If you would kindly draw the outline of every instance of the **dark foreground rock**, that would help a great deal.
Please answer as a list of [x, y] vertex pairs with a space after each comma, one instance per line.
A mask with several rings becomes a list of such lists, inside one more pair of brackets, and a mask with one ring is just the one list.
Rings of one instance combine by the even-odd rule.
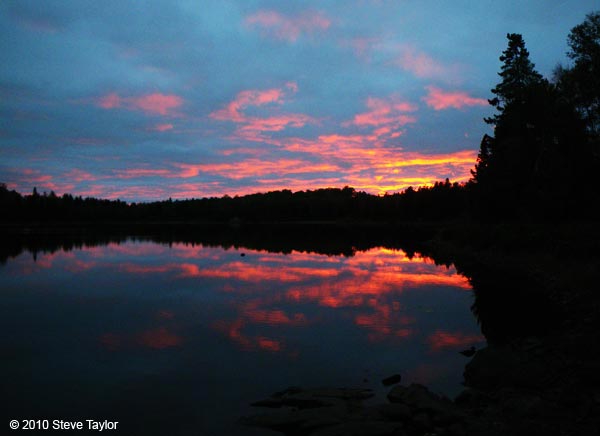
[[466, 389], [453, 400], [433, 392], [423, 385], [394, 385], [388, 392], [388, 403], [372, 405], [364, 401], [373, 395], [370, 390], [326, 388], [312, 389], [290, 388], [254, 405], [272, 408], [270, 412], [241, 418], [243, 424], [280, 431], [287, 435], [332, 435], [469, 436], [473, 435], [488, 436], [514, 435], [575, 436], [600, 435], [600, 330], [594, 329], [570, 330], [562, 335], [553, 335], [545, 338], [531, 337], [521, 338], [502, 345], [492, 345], [477, 351], [465, 369]]
[[271, 407], [273, 403], [279, 401], [280, 407], [277, 411], [245, 417], [240, 420], [243, 424], [277, 430], [289, 435], [299, 435], [330, 436], [339, 435], [352, 436], [421, 435], [428, 433], [439, 435], [465, 435], [466, 417], [460, 408], [447, 398], [434, 394], [422, 385], [414, 384], [408, 386], [394, 386], [389, 397], [392, 403], [380, 405], [366, 405], [362, 402], [373, 394], [369, 391], [362, 389], [332, 389], [328, 388], [310, 389], [294, 389], [275, 394], [270, 398], [254, 404], [259, 406], [264, 405]]
[[382, 384], [385, 386], [390, 386], [395, 384], [400, 383], [401, 379], [401, 375], [399, 374], [395, 374], [382, 380]]

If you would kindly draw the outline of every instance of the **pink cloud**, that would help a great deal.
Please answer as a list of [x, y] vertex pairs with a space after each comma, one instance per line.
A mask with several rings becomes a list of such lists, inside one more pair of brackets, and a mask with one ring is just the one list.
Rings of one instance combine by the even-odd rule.
[[232, 139], [241, 139], [249, 141], [268, 142], [268, 138], [262, 133], [281, 131], [288, 127], [301, 127], [314, 121], [310, 116], [302, 114], [280, 114], [266, 117], [250, 116], [242, 112], [249, 107], [259, 107], [271, 104], [282, 105], [289, 94], [297, 92], [299, 86], [294, 82], [287, 82], [284, 87], [265, 90], [245, 90], [238, 93], [235, 99], [224, 107], [211, 113], [210, 117], [217, 120], [234, 122], [240, 125], [233, 134]]
[[375, 46], [381, 42], [379, 38], [356, 37], [349, 40], [342, 41], [341, 44], [344, 47], [349, 47], [353, 50], [355, 55], [362, 60], [369, 61], [370, 59], [371, 52]]
[[408, 48], [403, 49], [400, 57], [396, 59], [396, 63], [403, 68], [411, 72], [421, 78], [427, 78], [438, 77], [444, 74], [446, 70], [443, 65], [426, 54], [407, 47]]
[[451, 108], [460, 109], [467, 106], [488, 106], [488, 100], [481, 98], [476, 98], [469, 96], [466, 92], [458, 91], [445, 91], [433, 86], [427, 86], [428, 94], [427, 96], [423, 98], [427, 105], [436, 110], [441, 110]]
[[414, 117], [400, 114], [406, 112], [413, 112], [417, 110], [416, 105], [407, 102], [370, 97], [367, 100], [367, 106], [370, 110], [367, 112], [356, 115], [350, 124], [358, 126], [379, 126], [391, 124], [398, 126], [416, 122]]
[[257, 27], [262, 31], [264, 35], [273, 37], [277, 39], [293, 42], [297, 40], [302, 34], [312, 34], [319, 31], [325, 31], [330, 27], [331, 22], [322, 12], [306, 12], [295, 17], [285, 16], [276, 11], [268, 10], [262, 10], [246, 17], [245, 22], [249, 27]]
[[172, 177], [172, 172], [168, 170], [164, 169], [158, 169], [136, 168], [130, 168], [132, 169], [118, 170], [114, 170], [114, 177], [120, 179], [125, 179], [145, 177]]
[[276, 132], [281, 131], [289, 127], [294, 127], [299, 128], [313, 121], [312, 117], [302, 114], [284, 114], [282, 115], [264, 118], [258, 118], [248, 119], [246, 125], [239, 127], [236, 131], [236, 136], [241, 139], [260, 142], [266, 142], [267, 138], [263, 134], [263, 132]]
[[64, 141], [67, 142], [78, 145], [88, 145], [92, 146], [97, 145], [102, 145], [106, 144], [106, 140], [102, 139], [103, 138], [83, 137], [68, 137], [70, 138], [65, 138]]
[[140, 110], [151, 114], [168, 115], [173, 115], [173, 111], [183, 104], [183, 99], [176, 95], [169, 95], [158, 93], [149, 94], [136, 97], [122, 97], [115, 93], [111, 93], [96, 100], [96, 105], [104, 109], [110, 109], [123, 108], [129, 110]]
[[249, 118], [242, 113], [244, 109], [250, 106], [263, 106], [271, 103], [282, 104], [287, 96], [288, 92], [295, 93], [299, 90], [296, 82], [287, 82], [283, 88], [275, 88], [264, 90], [245, 90], [238, 93], [233, 101], [228, 104], [222, 109], [212, 112], [209, 117], [217, 120], [238, 122], [239, 123], [247, 121]]
[[104, 186], [96, 185], [85, 189], [79, 189], [72, 194], [83, 196], [81, 197], [94, 197], [109, 198], [108, 195], [109, 190]]
[[394, 48], [395, 54], [392, 63], [409, 72], [415, 76], [422, 79], [435, 79], [453, 83], [461, 81], [461, 67], [456, 64], [446, 64], [434, 58], [428, 54], [419, 50], [410, 44], [402, 44]]
[[[271, 103], [276, 103], [281, 104], [283, 101], [284, 89], [269, 89], [267, 90], [245, 90], [237, 94], [236, 98], [225, 107], [210, 114], [210, 117], [214, 119], [223, 121], [244, 122], [246, 118], [241, 111], [249, 106], [262, 106]], [[295, 87], [291, 89], [297, 89], [297, 87], [294, 83]]]
[[94, 181], [98, 180], [98, 176], [92, 174], [88, 172], [75, 168], [65, 173], [63, 176], [64, 177], [69, 180], [77, 183], [87, 181]]
[[173, 129], [174, 125], [169, 123], [165, 123], [163, 124], [157, 124], [149, 128], [148, 130], [162, 132], [168, 131]]
[[64, 26], [59, 22], [48, 17], [45, 17], [40, 14], [35, 16], [27, 14], [22, 14], [13, 10], [10, 14], [21, 26], [31, 31], [53, 34], [63, 30]]
[[98, 99], [97, 104], [100, 107], [104, 109], [111, 109], [120, 107], [123, 103], [123, 99], [119, 95], [115, 93], [111, 93]]
[[[347, 135], [337, 133], [319, 136], [319, 141], [331, 144], [343, 145], [346, 150], [349, 144], [354, 144], [350, 147], [355, 150], [361, 150], [361, 154], [373, 155], [379, 153], [386, 143], [399, 137], [404, 133], [402, 127], [417, 121], [416, 117], [408, 113], [415, 112], [418, 108], [415, 104], [401, 100], [393, 96], [385, 98], [368, 97], [366, 103], [368, 111], [357, 114], [350, 120], [341, 124], [345, 127], [354, 126], [362, 129], [367, 128], [371, 129], [370, 133], [363, 133]], [[302, 144], [294, 144], [297, 146]]]
[[159, 114], [162, 115], [168, 115], [172, 110], [177, 108], [182, 105], [183, 99], [176, 95], [166, 95], [157, 93], [147, 95], [128, 99], [131, 105], [135, 108], [140, 109], [146, 112]]
[[55, 175], [47, 174], [42, 173], [40, 170], [28, 168], [22, 168], [12, 174], [6, 182], [8, 187], [9, 186], [13, 187], [19, 191], [26, 194], [32, 192], [32, 188], [36, 187], [38, 193], [41, 194], [44, 192], [48, 193], [51, 191], [58, 195], [62, 195], [63, 193], [70, 192], [74, 189], [75, 185], [69, 182], [65, 182]]
[[50, 175], [46, 174], [41, 174], [38, 170], [30, 169], [26, 168], [21, 170], [21, 172], [25, 177], [23, 178], [32, 183], [44, 183], [49, 182], [54, 178]]

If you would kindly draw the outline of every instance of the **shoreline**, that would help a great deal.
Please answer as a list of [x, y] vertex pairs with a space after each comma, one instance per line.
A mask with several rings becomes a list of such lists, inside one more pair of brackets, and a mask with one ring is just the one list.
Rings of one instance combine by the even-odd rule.
[[[551, 323], [548, 329], [498, 338], [476, 352], [465, 367], [464, 378], [465, 389], [453, 400], [432, 392], [425, 386], [414, 384], [409, 386], [397, 385], [389, 391], [389, 403], [365, 407], [358, 399], [344, 398], [343, 389], [338, 388], [339, 394], [334, 400], [319, 398], [319, 389], [300, 390], [299, 395], [306, 397], [315, 396], [326, 405], [310, 407], [294, 401], [293, 395], [288, 394], [287, 411], [285, 399], [277, 412], [261, 413], [240, 419], [243, 424], [267, 428], [291, 435], [391, 435], [486, 436], [543, 434], [552, 436], [596, 434], [600, 429], [600, 297], [594, 292], [599, 262], [598, 255], [585, 259], [585, 250], [567, 259], [540, 249], [505, 252], [492, 245], [478, 250], [466, 246], [460, 238], [438, 236], [427, 243], [425, 253], [455, 264], [456, 268], [467, 275], [482, 266], [498, 277], [510, 271], [508, 280], [503, 280], [487, 294], [498, 292], [502, 295], [486, 295], [486, 289], [482, 287], [477, 298], [501, 299], [516, 297], [503, 295], [502, 286], [517, 274], [527, 278], [535, 286], [519, 289], [524, 299], [531, 297], [530, 317], [534, 324]], [[513, 313], [504, 313], [504, 322], [510, 324]], [[573, 250], [578, 238], [567, 242]], [[476, 286], [480, 277], [471, 275]], [[560, 309], [556, 313], [552, 313], [549, 307]], [[519, 300], [507, 302], [519, 306]]]

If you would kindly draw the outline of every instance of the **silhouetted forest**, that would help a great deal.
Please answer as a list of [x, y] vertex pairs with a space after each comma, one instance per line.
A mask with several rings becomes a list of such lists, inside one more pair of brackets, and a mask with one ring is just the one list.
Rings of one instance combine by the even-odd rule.
[[469, 186], [476, 214], [503, 217], [534, 215], [538, 217], [597, 217], [598, 209], [596, 203], [599, 198], [600, 142], [600, 13], [591, 13], [583, 23], [573, 28], [568, 37], [569, 50], [567, 54], [573, 62], [571, 67], [558, 65], [550, 81], [535, 70], [522, 36], [518, 34], [507, 34], [508, 46], [499, 58], [502, 63], [499, 83], [491, 92], [496, 96], [488, 101], [498, 113], [484, 120], [494, 128], [494, 136], [483, 136], [477, 161]]
[[294, 192], [286, 190], [232, 197], [210, 198], [183, 200], [170, 200], [147, 203], [133, 203], [77, 197], [67, 194], [59, 197], [53, 194], [34, 194], [23, 196], [14, 191], [8, 191], [5, 186], [0, 186], [0, 202], [5, 212], [1, 219], [5, 221], [161, 221], [199, 221], [206, 222], [239, 221], [326, 221], [346, 219], [375, 220], [417, 219], [421, 218], [440, 219], [459, 215], [464, 212], [466, 199], [464, 186], [447, 181], [415, 190], [409, 188], [403, 193], [380, 197], [357, 191], [348, 187], [341, 189], [332, 188]]
[[488, 101], [496, 110], [496, 114], [484, 120], [493, 127], [493, 136], [485, 135], [481, 142], [478, 158], [470, 181], [465, 184], [452, 183], [447, 179], [430, 187], [410, 188], [394, 195], [376, 196], [347, 187], [342, 189], [332, 188], [294, 192], [286, 190], [232, 197], [161, 201], [146, 203], [128, 203], [121, 201], [79, 197], [68, 194], [57, 196], [52, 192], [39, 194], [35, 188], [31, 195], [22, 195], [0, 184], [0, 207], [3, 211], [0, 220], [11, 223], [26, 222], [186, 221], [223, 222], [363, 220], [390, 221], [424, 220], [433, 221], [467, 218], [498, 219], [542, 218], [546, 219], [597, 218], [599, 213], [600, 173], [600, 12], [588, 15], [583, 23], [573, 28], [568, 36], [570, 66], [558, 66], [551, 79], [544, 78], [534, 67], [521, 34], [507, 34], [508, 45], [500, 57], [501, 62], [500, 81], [492, 91], [494, 97]]

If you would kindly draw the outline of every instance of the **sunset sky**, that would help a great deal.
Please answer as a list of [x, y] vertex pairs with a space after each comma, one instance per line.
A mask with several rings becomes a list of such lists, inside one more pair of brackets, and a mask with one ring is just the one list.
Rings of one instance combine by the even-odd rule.
[[271, 0], [123, 1], [43, 1], [3, 0], [0, 4], [0, 182], [25, 194], [34, 189], [132, 201], [234, 195], [288, 188], [294, 190], [351, 186], [377, 195], [444, 179], [467, 181], [483, 134], [492, 132], [481, 119], [490, 115], [490, 89], [498, 82], [499, 56], [507, 44], [507, 32], [522, 33], [537, 69], [547, 77], [558, 62], [567, 63], [567, 34], [597, 7], [597, 0], [559, 1], [450, 1], [368, 0], [280, 1]]

